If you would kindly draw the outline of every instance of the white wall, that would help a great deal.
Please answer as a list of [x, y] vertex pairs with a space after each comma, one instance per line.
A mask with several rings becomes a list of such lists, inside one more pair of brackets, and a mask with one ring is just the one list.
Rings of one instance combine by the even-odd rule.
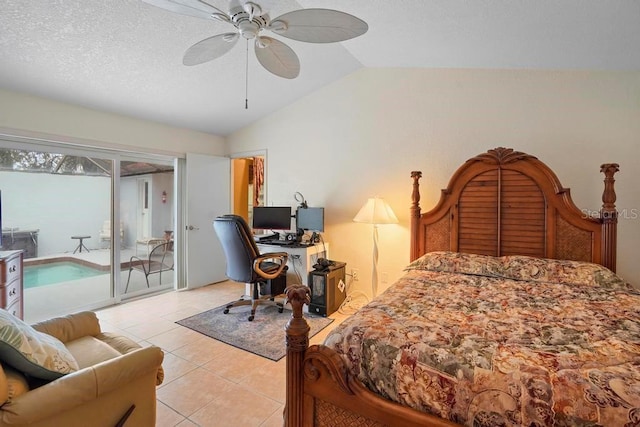
[[0, 89], [0, 127], [63, 137], [71, 142], [75, 139], [79, 139], [94, 146], [127, 149], [140, 152], [168, 153], [182, 155], [188, 152], [217, 155], [223, 155], [225, 150], [224, 138], [218, 136], [190, 130], [172, 127], [166, 125], [98, 111], [23, 94]]
[[619, 162], [621, 170], [617, 177], [618, 208], [628, 213], [619, 221], [618, 272], [630, 282], [640, 286], [640, 268], [634, 251], [640, 242], [640, 195], [635, 184], [640, 177], [640, 72], [523, 71], [496, 70], [362, 69], [231, 136], [227, 144], [231, 154], [267, 148], [267, 204], [295, 204], [293, 193], [300, 190], [312, 206], [325, 206], [328, 229], [324, 237], [331, 242], [331, 258], [349, 263], [346, 269], [359, 268], [361, 279], [355, 284], [364, 291], [369, 289], [372, 247], [370, 226], [351, 222], [353, 217], [368, 197], [378, 195], [389, 200], [401, 224], [380, 226], [380, 272], [387, 272], [391, 282], [400, 276], [409, 258], [409, 210], [411, 190], [410, 170], [422, 170], [422, 208], [427, 210], [434, 206], [453, 172], [468, 158], [499, 146], [509, 147], [535, 155], [557, 172], [562, 183], [570, 189], [579, 208], [600, 209], [603, 185], [600, 163]]
[[[173, 222], [172, 208], [174, 200], [173, 187], [173, 173], [165, 173], [161, 174], [151, 174], [152, 184], [152, 236], [157, 237], [163, 237], [165, 230], [173, 230]], [[167, 196], [166, 203], [162, 203], [162, 192], [166, 190]]]
[[[135, 247], [138, 231], [137, 214], [139, 209], [138, 182], [141, 179], [148, 179], [151, 181], [150, 186], [150, 203], [152, 215], [151, 233], [153, 237], [164, 237], [164, 230], [173, 230], [173, 204], [175, 200], [173, 182], [174, 175], [172, 172], [128, 177], [124, 177], [121, 181], [120, 190], [121, 197], [120, 202], [120, 211], [121, 219], [125, 226], [124, 247]], [[162, 191], [167, 191], [167, 202], [162, 204]]]
[[[162, 124], [94, 110], [15, 92], [0, 89], [0, 133], [47, 139], [104, 148], [110, 148], [143, 153], [153, 153], [185, 158], [186, 152], [221, 156], [225, 154], [225, 141], [223, 137], [190, 130], [172, 127]], [[121, 213], [123, 222], [136, 226], [135, 213], [137, 188], [129, 188], [123, 183], [121, 202]], [[98, 226], [83, 225], [83, 229], [92, 229], [89, 234], [96, 235], [108, 215], [108, 205], [94, 220]], [[125, 231], [125, 245], [131, 247], [135, 240], [135, 228]], [[158, 231], [166, 226], [165, 222], [173, 220], [170, 214], [165, 214], [157, 226]], [[167, 206], [175, 200], [172, 184], [166, 188], [169, 195]], [[54, 199], [52, 203], [55, 208], [67, 209]], [[65, 186], [56, 188], [55, 193], [59, 193]], [[5, 187], [4, 182], [0, 182], [0, 188]], [[86, 241], [91, 245], [96, 241]]]
[[[89, 249], [104, 248], [108, 245], [99, 241], [99, 233], [105, 220], [109, 219], [110, 199], [110, 178], [106, 177], [55, 175], [43, 173], [0, 172], [0, 185], [3, 201], [3, 228], [38, 229], [38, 257], [75, 251], [78, 241], [69, 238], [73, 235], [86, 235], [91, 237], [83, 242]], [[163, 237], [165, 229], [172, 224], [173, 182], [173, 173], [163, 173], [142, 176], [151, 179], [152, 233], [153, 237]], [[121, 218], [125, 228], [125, 247], [134, 247], [137, 233], [138, 186], [137, 181], [140, 177], [126, 177], [121, 180]], [[161, 203], [161, 193], [165, 188], [167, 192], [167, 204]]]
[[137, 217], [138, 195], [137, 179], [134, 177], [124, 177], [120, 183], [120, 218], [124, 226], [124, 240], [123, 245], [130, 248], [135, 247], [137, 234]]
[[2, 192], [2, 228], [39, 229], [38, 240], [38, 256], [43, 256], [74, 251], [78, 244], [78, 240], [71, 240], [72, 235], [86, 235], [92, 237], [83, 242], [90, 250], [99, 246], [98, 232], [102, 227], [104, 220], [109, 218], [110, 200], [110, 178], [102, 177], [55, 175], [39, 173], [0, 172], [0, 188]]

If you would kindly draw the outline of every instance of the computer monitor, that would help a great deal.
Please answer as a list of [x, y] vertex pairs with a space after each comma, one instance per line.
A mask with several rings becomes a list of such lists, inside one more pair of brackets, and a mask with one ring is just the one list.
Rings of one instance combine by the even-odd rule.
[[258, 206], [253, 208], [253, 223], [252, 227], [255, 229], [270, 230], [291, 230], [291, 207]]
[[309, 207], [307, 208], [298, 208], [296, 212], [296, 227], [299, 229], [312, 231], [317, 232], [324, 232], [324, 207]]

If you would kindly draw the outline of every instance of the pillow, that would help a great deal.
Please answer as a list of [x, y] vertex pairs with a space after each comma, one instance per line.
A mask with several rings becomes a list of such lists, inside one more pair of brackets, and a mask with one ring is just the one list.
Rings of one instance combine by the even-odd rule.
[[487, 276], [496, 276], [499, 272], [501, 268], [501, 263], [499, 258], [490, 256], [456, 252], [442, 252], [430, 252], [415, 260], [406, 267], [405, 270], [423, 270]]
[[506, 278], [538, 282], [560, 283], [593, 287], [603, 287], [611, 289], [631, 289], [631, 286], [610, 270], [601, 265], [588, 262], [539, 258], [526, 256], [515, 255], [502, 257], [501, 276]]
[[74, 358], [61, 341], [54, 337], [37, 331], [21, 320], [0, 308], [0, 360], [11, 366], [18, 371], [33, 377], [48, 380], [54, 380], [68, 373], [78, 370], [78, 365]]
[[404, 270], [423, 270], [504, 278], [515, 280], [566, 284], [614, 289], [632, 290], [633, 287], [607, 268], [598, 264], [578, 261], [548, 259], [517, 255], [499, 257], [455, 252], [429, 252], [408, 265]]

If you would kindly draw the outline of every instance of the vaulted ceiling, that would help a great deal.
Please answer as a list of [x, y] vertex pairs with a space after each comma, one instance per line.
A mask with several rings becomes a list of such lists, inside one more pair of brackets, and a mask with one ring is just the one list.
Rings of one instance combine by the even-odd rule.
[[[138, 0], [56, 0], [46, 1], [0, 0], [0, 88], [27, 93], [88, 107], [221, 135], [227, 135], [362, 67], [498, 68], [622, 70], [640, 70], [640, 0], [255, 0], [273, 17], [301, 8], [330, 8], [353, 14], [368, 23], [369, 31], [361, 37], [336, 44], [312, 44], [283, 39], [298, 54], [301, 64], [300, 76], [293, 80], [276, 77], [263, 69], [250, 54], [247, 72], [247, 49], [242, 41], [222, 58], [189, 68], [181, 63], [186, 49], [197, 41], [230, 30], [229, 24], [172, 13]], [[227, 0], [207, 0], [211, 4], [225, 11], [228, 7]], [[249, 108], [245, 109], [245, 92], [248, 96]]]

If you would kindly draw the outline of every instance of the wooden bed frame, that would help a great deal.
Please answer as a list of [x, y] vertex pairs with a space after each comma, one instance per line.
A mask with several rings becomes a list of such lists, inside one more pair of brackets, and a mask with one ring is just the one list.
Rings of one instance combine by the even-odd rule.
[[[603, 164], [600, 171], [605, 174], [602, 210], [594, 214], [578, 209], [572, 201], [569, 189], [562, 186], [554, 172], [534, 156], [500, 147], [471, 158], [455, 172], [436, 207], [421, 215], [419, 185], [421, 171], [412, 172], [413, 185], [411, 210], [411, 232], [410, 261], [432, 251], [455, 251], [500, 256], [514, 254], [595, 262], [615, 271], [616, 253], [617, 212], [615, 206], [614, 175], [619, 169], [617, 164]], [[286, 405], [284, 414], [286, 427], [421, 426], [453, 426], [449, 421], [399, 405], [377, 396], [349, 374], [339, 355], [324, 345], [308, 346], [309, 327], [302, 314], [304, 304], [309, 302], [310, 294], [307, 286], [293, 285], [285, 291], [294, 311], [286, 327], [287, 365]]]

